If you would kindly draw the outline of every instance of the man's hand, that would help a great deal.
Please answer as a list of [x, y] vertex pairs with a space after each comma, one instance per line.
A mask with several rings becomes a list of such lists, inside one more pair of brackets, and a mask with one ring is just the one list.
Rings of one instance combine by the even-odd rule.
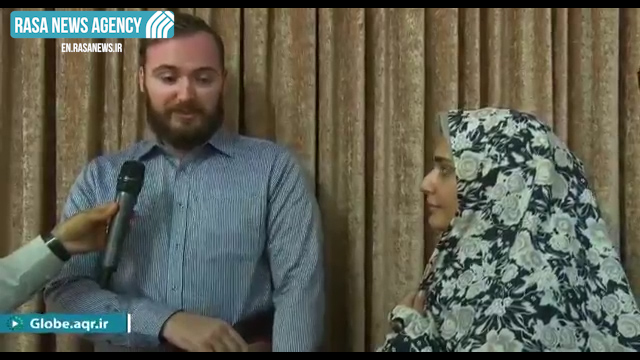
[[53, 235], [61, 241], [63, 245], [70, 254], [77, 254], [101, 250], [105, 247], [106, 241], [106, 229], [111, 219], [116, 213], [118, 209], [117, 203], [111, 203], [81, 212], [73, 216], [56, 226], [52, 232]]
[[162, 336], [173, 345], [187, 352], [248, 352], [248, 345], [236, 331], [228, 324], [221, 320], [183, 312], [178, 312], [168, 319], [162, 331]]
[[270, 342], [262, 341], [261, 341], [249, 344], [248, 348], [248, 352], [271, 352], [272, 348], [271, 350], [272, 345]]

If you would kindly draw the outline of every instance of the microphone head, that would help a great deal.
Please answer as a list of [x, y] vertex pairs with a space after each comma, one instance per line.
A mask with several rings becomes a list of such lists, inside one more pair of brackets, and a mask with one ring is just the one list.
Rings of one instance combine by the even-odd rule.
[[143, 185], [145, 173], [145, 168], [144, 164], [138, 161], [126, 161], [122, 166], [119, 174], [116, 188], [117, 192], [124, 192], [136, 195], [139, 195]]

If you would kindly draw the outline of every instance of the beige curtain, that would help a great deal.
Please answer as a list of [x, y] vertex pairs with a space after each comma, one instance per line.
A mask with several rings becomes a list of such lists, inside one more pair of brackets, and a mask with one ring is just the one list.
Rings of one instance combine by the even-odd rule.
[[[272, 139], [295, 150], [316, 182], [317, 196], [323, 212], [326, 234], [328, 308], [327, 350], [362, 351], [374, 349], [387, 330], [386, 313], [408, 291], [417, 286], [427, 257], [434, 245], [434, 237], [423, 224], [424, 204], [418, 186], [431, 165], [432, 137], [431, 124], [437, 112], [451, 108], [493, 105], [514, 107], [541, 115], [584, 161], [636, 291], [640, 291], [640, 121], [640, 93], [635, 72], [640, 64], [640, 9], [453, 9], [179, 9], [197, 14], [216, 26], [225, 40], [230, 78], [225, 101], [228, 127], [248, 135]], [[124, 40], [123, 54], [61, 53], [61, 43], [75, 40], [15, 40], [9, 33], [10, 9], [2, 9], [0, 32], [0, 252], [4, 255], [53, 225], [76, 175], [87, 161], [98, 154], [120, 150], [144, 136], [144, 106], [136, 86], [138, 40]], [[0, 344], [1, 351], [56, 351], [75, 351], [85, 348], [68, 336], [5, 335]], [[42, 310], [40, 299], [34, 299], [19, 310], [27, 312]]]

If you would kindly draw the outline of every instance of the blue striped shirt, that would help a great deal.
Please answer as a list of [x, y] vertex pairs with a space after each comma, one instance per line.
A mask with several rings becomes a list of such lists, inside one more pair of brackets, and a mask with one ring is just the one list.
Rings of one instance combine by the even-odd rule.
[[101, 255], [95, 253], [73, 257], [58, 276], [44, 289], [45, 301], [50, 312], [89, 313], [126, 312], [132, 314], [132, 335], [90, 335], [97, 351], [167, 351], [158, 338], [162, 325], [174, 313], [180, 310], [221, 319], [231, 324], [274, 306], [273, 351], [318, 351], [323, 337], [325, 300], [321, 222], [317, 203], [301, 167], [286, 149], [269, 141], [244, 137], [220, 129], [206, 144], [179, 161], [155, 141], [142, 141], [119, 153], [100, 156], [89, 163], [75, 181], [63, 212], [63, 219], [91, 207], [113, 200], [120, 166], [127, 160], [142, 160], [146, 168], [144, 184], [135, 209], [136, 215], [129, 234], [124, 243], [118, 270], [113, 276], [110, 291], [100, 289], [97, 283]]

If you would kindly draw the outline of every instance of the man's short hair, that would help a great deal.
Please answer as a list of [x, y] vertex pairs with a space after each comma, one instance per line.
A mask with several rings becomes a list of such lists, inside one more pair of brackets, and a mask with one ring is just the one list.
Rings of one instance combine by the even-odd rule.
[[[205, 32], [211, 35], [219, 51], [220, 57], [220, 62], [223, 69], [225, 68], [225, 50], [223, 41], [220, 35], [214, 30], [202, 19], [196, 16], [184, 13], [176, 12], [174, 10], [174, 34], [173, 38], [192, 35], [199, 32]], [[141, 39], [140, 56], [140, 65], [143, 66], [146, 64], [146, 55], [148, 47], [156, 43], [168, 40], [166, 39]]]

